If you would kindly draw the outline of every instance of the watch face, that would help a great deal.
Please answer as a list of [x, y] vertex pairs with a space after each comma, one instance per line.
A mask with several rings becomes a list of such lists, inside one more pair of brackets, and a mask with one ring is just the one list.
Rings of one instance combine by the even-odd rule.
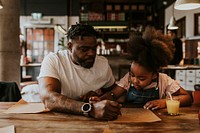
[[91, 110], [91, 105], [89, 103], [85, 103], [82, 107], [82, 110], [85, 112], [87, 112]]

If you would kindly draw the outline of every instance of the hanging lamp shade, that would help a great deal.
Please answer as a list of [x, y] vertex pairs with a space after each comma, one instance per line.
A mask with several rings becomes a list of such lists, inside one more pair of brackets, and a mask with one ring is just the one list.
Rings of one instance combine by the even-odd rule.
[[170, 30], [174, 30], [178, 29], [178, 26], [176, 26], [176, 21], [174, 16], [173, 15], [170, 19], [170, 22], [167, 28]]
[[3, 5], [1, 1], [1, 0], [0, 1], [0, 9], [4, 8], [3, 7]]
[[60, 24], [56, 24], [54, 27], [55, 30], [60, 33], [65, 35], [67, 33], [66, 29], [63, 28]]
[[174, 8], [177, 10], [189, 10], [196, 9], [200, 7], [200, 0], [176, 0]]

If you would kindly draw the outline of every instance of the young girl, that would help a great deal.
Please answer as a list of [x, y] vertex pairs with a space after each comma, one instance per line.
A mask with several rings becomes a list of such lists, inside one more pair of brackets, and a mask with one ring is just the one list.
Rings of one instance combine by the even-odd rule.
[[[133, 61], [131, 65], [130, 70], [121, 80], [117, 82], [117, 86], [111, 91], [107, 93], [100, 97], [101, 100], [106, 99], [115, 100], [119, 100], [119, 96], [120, 97], [125, 94], [125, 102], [130, 102], [134, 104], [142, 104], [144, 108], [153, 110], [155, 109], [166, 108], [166, 97], [169, 93], [175, 97], [178, 97], [180, 100], [180, 105], [185, 106], [191, 104], [191, 97], [177, 82], [167, 75], [159, 72], [160, 68], [167, 65], [169, 61], [173, 58], [173, 45], [172, 41], [168, 38], [161, 34], [161, 32], [157, 31], [153, 28], [147, 27], [143, 35], [144, 36], [132, 36], [129, 41], [128, 47], [130, 56]], [[96, 99], [93, 97], [91, 97], [91, 101]], [[124, 102], [124, 100], [123, 100], [119, 102]]]

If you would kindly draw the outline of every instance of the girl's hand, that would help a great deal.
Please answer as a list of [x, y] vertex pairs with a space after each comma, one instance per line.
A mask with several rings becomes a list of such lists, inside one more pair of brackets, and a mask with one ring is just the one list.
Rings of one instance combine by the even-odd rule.
[[154, 110], [164, 108], [166, 107], [166, 100], [164, 99], [158, 99], [160, 100], [155, 100], [147, 102], [144, 106], [144, 109], [149, 109]]
[[101, 99], [100, 98], [96, 96], [93, 96], [89, 98], [89, 103], [93, 104], [94, 103], [101, 101]]
[[79, 97], [81, 101], [85, 102], [89, 102], [90, 97], [97, 96], [99, 95], [97, 93], [93, 91], [89, 91], [88, 93]]

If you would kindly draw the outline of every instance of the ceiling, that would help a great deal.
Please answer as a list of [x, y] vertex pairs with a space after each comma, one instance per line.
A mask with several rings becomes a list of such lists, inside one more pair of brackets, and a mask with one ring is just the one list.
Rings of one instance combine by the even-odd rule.
[[[79, 14], [79, 1], [81, 0], [20, 0], [20, 14], [23, 15], [30, 15], [32, 12], [41, 11], [45, 14], [44, 15], [50, 16], [53, 15], [59, 16], [66, 15], [78, 16]], [[155, 9], [155, 11], [159, 12], [167, 7], [172, 4], [175, 0], [105, 0], [107, 1], [111, 1], [118, 2], [127, 1], [137, 3], [142, 3], [140, 2], [148, 3], [146, 2], [151, 3], [154, 5]]]
[[[73, 16], [79, 16], [80, 6], [80, 0], [20, 0], [20, 15], [23, 16], [29, 16], [34, 12], [40, 12], [45, 16], [66, 16], [64, 15]], [[125, 1], [133, 3], [148, 3], [153, 5], [155, 18], [154, 19], [155, 23], [156, 21], [156, 26], [163, 28], [164, 24], [164, 9], [166, 8], [174, 2], [176, 1], [174, 0], [95, 0], [98, 1], [103, 1], [120, 2], [125, 2]], [[94, 0], [85, 0], [88, 1], [96, 1]]]

